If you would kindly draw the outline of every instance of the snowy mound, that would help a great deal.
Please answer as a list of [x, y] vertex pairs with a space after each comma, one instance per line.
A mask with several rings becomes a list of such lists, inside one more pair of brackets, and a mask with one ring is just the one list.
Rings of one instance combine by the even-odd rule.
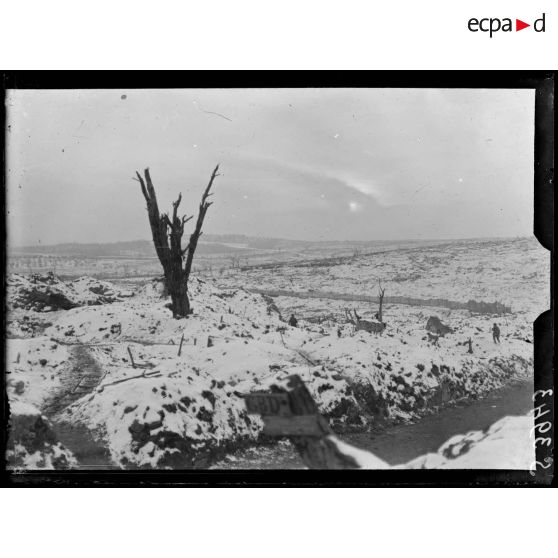
[[63, 282], [51, 272], [45, 275], [33, 275], [28, 278], [17, 274], [9, 276], [7, 284], [7, 298], [8, 306], [13, 309], [18, 308], [43, 312], [58, 310], [66, 310], [85, 305], [94, 305], [111, 303], [132, 296], [130, 291], [122, 290], [110, 283], [87, 277], [82, 277], [70, 283]]
[[118, 288], [114, 284], [96, 279], [91, 277], [83, 276], [70, 283], [70, 287], [76, 292], [76, 299], [80, 305], [99, 304], [107, 304], [128, 298], [133, 296], [133, 292], [128, 290]]
[[10, 401], [10, 435], [8, 441], [6, 456], [8, 469], [68, 469], [76, 466], [77, 462], [72, 453], [59, 442], [52, 430], [49, 421], [32, 405], [15, 398]]
[[108, 340], [146, 341], [150, 343], [179, 343], [183, 334], [191, 343], [195, 339], [197, 345], [208, 345], [208, 337], [235, 337], [254, 338], [258, 331], [265, 332], [284, 326], [277, 313], [264, 299], [263, 295], [255, 295], [241, 289], [232, 291], [221, 291], [200, 280], [192, 280], [189, 289], [192, 304], [193, 314], [186, 319], [178, 320], [173, 318], [167, 301], [161, 298], [158, 290], [150, 285], [141, 290], [137, 297], [133, 299], [108, 305], [72, 309], [64, 314], [53, 326], [46, 330], [45, 335], [64, 338], [68, 341], [97, 342]]
[[365, 451], [343, 442], [333, 435], [328, 440], [345, 456], [354, 460], [358, 468], [367, 469], [502, 469], [529, 470], [535, 461], [535, 453], [533, 438], [529, 436], [534, 424], [532, 415], [525, 416], [506, 416], [483, 431], [472, 431], [466, 434], [454, 436], [442, 445], [437, 453], [432, 453], [421, 456], [407, 463], [392, 467], [371, 452]]
[[459, 469], [508, 469], [529, 470], [535, 459], [535, 451], [533, 441], [530, 433], [534, 425], [533, 416], [508, 416], [503, 418], [484, 431], [472, 431], [466, 434], [454, 436], [441, 446], [437, 453], [433, 453], [422, 456], [413, 460], [402, 467], [416, 469], [426, 468]]
[[209, 458], [217, 452], [227, 447], [233, 442], [237, 445], [243, 440], [255, 440], [260, 427], [257, 419], [248, 417], [242, 400], [230, 385], [213, 380], [207, 375], [184, 369], [176, 363], [169, 362], [163, 369], [133, 377], [130, 373], [124, 378], [103, 383], [94, 393], [68, 407], [62, 417], [63, 421], [82, 423], [93, 431], [106, 432], [108, 446], [114, 463], [127, 468], [150, 467], [160, 468], [177, 467], [182, 468], [207, 466]]
[[49, 311], [59, 309], [69, 309], [79, 305], [75, 299], [75, 293], [71, 287], [60, 280], [54, 274], [50, 273], [44, 276], [34, 275], [28, 278], [20, 275], [13, 275], [8, 278], [7, 287], [7, 298], [8, 306], [12, 308], [22, 308], [27, 310], [44, 311]]

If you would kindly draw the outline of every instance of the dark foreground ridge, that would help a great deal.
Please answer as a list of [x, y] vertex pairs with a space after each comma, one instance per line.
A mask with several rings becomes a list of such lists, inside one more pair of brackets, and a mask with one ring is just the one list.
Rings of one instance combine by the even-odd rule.
[[[533, 409], [532, 397], [533, 391], [533, 380], [523, 380], [493, 391], [487, 397], [477, 400], [462, 400], [412, 424], [403, 424], [390, 426], [381, 431], [340, 434], [338, 438], [357, 447], [371, 452], [391, 465], [402, 464], [422, 455], [435, 452], [453, 436], [466, 433], [473, 430], [483, 430], [507, 415], [524, 415]], [[280, 443], [276, 446], [261, 448], [253, 448], [236, 453], [215, 465], [213, 469], [293, 469], [304, 468], [304, 463], [291, 445]]]

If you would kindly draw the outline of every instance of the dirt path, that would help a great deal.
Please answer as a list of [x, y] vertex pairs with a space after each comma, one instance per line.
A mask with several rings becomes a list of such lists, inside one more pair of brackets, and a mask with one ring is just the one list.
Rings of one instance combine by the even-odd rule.
[[61, 374], [61, 380], [62, 386], [44, 406], [42, 411], [51, 421], [53, 430], [61, 443], [73, 452], [81, 469], [89, 469], [114, 468], [108, 450], [103, 444], [96, 441], [89, 430], [82, 425], [67, 423], [61, 419], [61, 413], [69, 405], [95, 389], [103, 378], [104, 372], [97, 362], [90, 354], [87, 347], [83, 345], [75, 345], [70, 348], [71, 354], [69, 362]]
[[[454, 435], [467, 433], [472, 430], [482, 430], [507, 415], [524, 415], [532, 409], [533, 381], [529, 380], [515, 383], [495, 391], [483, 399], [459, 402], [456, 406], [447, 408], [434, 415], [428, 416], [416, 423], [392, 426], [380, 432], [369, 432], [354, 434], [340, 435], [341, 439], [357, 447], [370, 451], [391, 465], [404, 463], [424, 454], [437, 451], [439, 447]], [[289, 444], [283, 442], [274, 447], [254, 448], [230, 456], [213, 467], [240, 469], [300, 468], [305, 466]]]
[[96, 361], [90, 354], [86, 346], [78, 344], [70, 347], [70, 358], [68, 364], [63, 370], [60, 378], [62, 386], [44, 406], [42, 410], [49, 418], [54, 417], [60, 413], [63, 409], [81, 397], [95, 389], [100, 382], [104, 373]]

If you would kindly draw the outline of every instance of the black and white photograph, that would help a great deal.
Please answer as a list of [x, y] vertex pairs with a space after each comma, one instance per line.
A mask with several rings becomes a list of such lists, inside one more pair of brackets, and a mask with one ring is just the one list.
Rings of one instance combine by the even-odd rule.
[[14, 88], [6, 90], [6, 249], [5, 386], [9, 411], [6, 453], [7, 468], [14, 479], [38, 471], [156, 471], [369, 470], [533, 471], [537, 466], [535, 421], [545, 398], [535, 399], [534, 321], [551, 307], [551, 254], [534, 236], [535, 90], [531, 88], [358, 87]]

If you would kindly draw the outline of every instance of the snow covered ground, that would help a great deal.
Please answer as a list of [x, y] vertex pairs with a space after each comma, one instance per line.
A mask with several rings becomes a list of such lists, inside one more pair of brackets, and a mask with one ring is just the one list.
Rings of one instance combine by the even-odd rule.
[[391, 466], [370, 452], [362, 450], [343, 442], [332, 435], [330, 439], [344, 455], [352, 457], [361, 469], [489, 469], [530, 470], [535, 460], [534, 440], [531, 434], [534, 424], [532, 415], [526, 416], [506, 416], [483, 431], [474, 431], [454, 436], [441, 446], [437, 452], [424, 455], [403, 464]]
[[495, 469], [530, 470], [535, 459], [534, 439], [531, 434], [534, 426], [534, 420], [532, 415], [525, 416], [506, 416], [483, 431], [472, 431], [466, 434], [454, 436], [439, 448], [438, 452], [424, 455], [396, 468], [427, 469]]
[[270, 290], [281, 289], [302, 293], [335, 292], [345, 294], [376, 296], [378, 278], [382, 281], [387, 296], [407, 296], [426, 299], [441, 298], [465, 303], [470, 300], [497, 301], [511, 307], [514, 312], [525, 311], [530, 321], [550, 307], [550, 256], [533, 237], [517, 239], [456, 241], [440, 245], [398, 249], [344, 258], [341, 264], [334, 260], [294, 262], [275, 268], [253, 268], [240, 271], [228, 270], [216, 280], [222, 287], [238, 285], [240, 280], [245, 287]]
[[[460, 271], [459, 252], [452, 256], [452, 276], [440, 261], [429, 261], [435, 273], [423, 275], [425, 294], [430, 280], [433, 293], [439, 286], [451, 300], [467, 285], [463, 297], [505, 293], [515, 311], [507, 316], [472, 315], [467, 311], [392, 305], [385, 307], [386, 330], [380, 335], [357, 331], [342, 319], [344, 302], [319, 299], [276, 299], [279, 308], [288, 309], [299, 303], [304, 304], [299, 327], [288, 327], [272, 299], [243, 289], [219, 289], [210, 282], [192, 278], [190, 288], [194, 312], [187, 320], [174, 320], [156, 281], [138, 287], [134, 293], [87, 277], [65, 284], [50, 276], [44, 280], [15, 277], [9, 282], [8, 303], [12, 309], [8, 318], [7, 361], [7, 385], [13, 413], [19, 415], [18, 405], [30, 405], [55, 425], [79, 425], [88, 429], [94, 438], [108, 448], [113, 465], [124, 468], [207, 467], [226, 452], [261, 440], [261, 418], [247, 414], [242, 395], [280, 383], [290, 374], [298, 374], [304, 380], [323, 413], [338, 430], [368, 426], [380, 422], [414, 420], [462, 397], [477, 398], [513, 379], [530, 377], [533, 368], [531, 317], [545, 303], [544, 278], [524, 280], [523, 276], [546, 272], [541, 261], [514, 259], [518, 266], [505, 272], [505, 258], [491, 263], [500, 272], [484, 273], [489, 260], [480, 258], [479, 287], [471, 286], [470, 271]], [[434, 314], [454, 330], [434, 345], [426, 334], [426, 322]], [[335, 288], [354, 288], [353, 279], [371, 270], [355, 267], [352, 274], [339, 265]], [[56, 466], [52, 461], [17, 457], [13, 467]], [[502, 343], [495, 345], [489, 329], [495, 320], [502, 326]], [[376, 308], [364, 304], [359, 307], [364, 318], [370, 318]], [[62, 296], [72, 304], [65, 310], [54, 304]], [[417, 255], [422, 265], [438, 255]], [[329, 317], [323, 321], [310, 319], [321, 315], [326, 308]], [[381, 257], [412, 259], [409, 253]], [[408, 268], [401, 264], [400, 274], [416, 272]], [[505, 291], [500, 277], [506, 272], [508, 279]], [[498, 284], [486, 289], [490, 277]], [[509, 250], [505, 242], [496, 252]], [[472, 338], [472, 354], [465, 342]], [[76, 465], [68, 456], [66, 466]], [[391, 277], [390, 288], [399, 283]]]

